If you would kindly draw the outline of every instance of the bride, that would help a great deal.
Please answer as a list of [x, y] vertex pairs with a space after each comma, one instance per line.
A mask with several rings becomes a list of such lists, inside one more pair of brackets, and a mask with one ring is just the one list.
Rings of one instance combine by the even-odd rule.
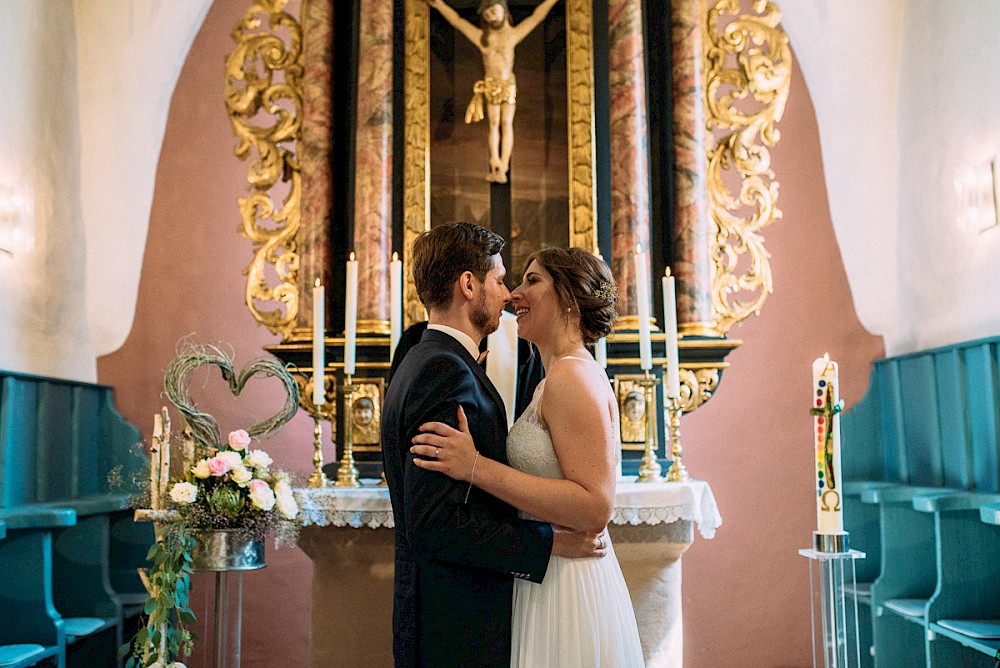
[[[463, 410], [458, 408], [458, 430], [439, 422], [425, 423], [413, 441], [414, 464], [478, 487], [518, 508], [523, 516], [579, 530], [601, 531], [609, 522], [614, 505], [616, 473], [620, 447], [618, 406], [605, 373], [586, 347], [611, 332], [616, 316], [617, 291], [609, 267], [593, 254], [578, 248], [541, 250], [530, 257], [521, 285], [510, 294], [518, 320], [519, 336], [537, 345], [546, 373], [527, 409], [510, 430], [507, 444], [510, 466], [478, 455]], [[628, 667], [644, 665], [632, 604], [609, 538], [606, 558], [572, 559], [552, 556], [542, 584], [517, 579], [514, 584], [512, 666], [526, 668], [547, 666]]]

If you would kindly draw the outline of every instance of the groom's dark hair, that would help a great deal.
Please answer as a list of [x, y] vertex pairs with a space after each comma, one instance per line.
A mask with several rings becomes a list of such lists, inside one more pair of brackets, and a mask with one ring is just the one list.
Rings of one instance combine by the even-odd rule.
[[492, 256], [501, 252], [505, 245], [504, 239], [498, 234], [478, 225], [464, 222], [451, 222], [440, 225], [420, 234], [414, 242], [412, 249], [413, 277], [418, 296], [426, 308], [448, 308], [451, 303], [454, 283], [462, 273], [470, 270], [479, 281], [485, 281], [486, 276], [493, 267]]

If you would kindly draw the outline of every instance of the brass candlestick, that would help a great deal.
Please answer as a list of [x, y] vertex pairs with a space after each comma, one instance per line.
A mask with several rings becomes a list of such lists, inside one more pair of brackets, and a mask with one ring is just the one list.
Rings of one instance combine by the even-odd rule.
[[345, 375], [345, 383], [343, 390], [345, 400], [344, 409], [344, 435], [343, 452], [334, 487], [360, 487], [361, 485], [358, 479], [359, 474], [353, 455], [353, 421], [351, 417], [354, 394], [358, 391], [359, 387], [353, 384], [351, 375]]
[[324, 418], [332, 419], [332, 415], [327, 411], [326, 402], [330, 400], [327, 396], [327, 379], [324, 373], [323, 402], [318, 406], [313, 403], [314, 391], [314, 383], [318, 380], [314, 370], [313, 376], [304, 384], [300, 398], [300, 402], [314, 421], [313, 464], [315, 465], [308, 481], [308, 488], [323, 488], [329, 486], [329, 480], [323, 471], [324, 459], [322, 451], [322, 443], [323, 435], [322, 422]]
[[665, 410], [669, 415], [672, 446], [671, 452], [673, 461], [667, 473], [666, 480], [672, 482], [686, 482], [690, 480], [690, 476], [682, 462], [682, 455], [680, 425], [680, 419], [682, 411], [679, 397], [668, 397], [665, 401]]
[[312, 414], [314, 421], [314, 448], [313, 459], [314, 469], [308, 481], [308, 487], [313, 488], [323, 488], [329, 486], [329, 481], [323, 470], [324, 461], [322, 451], [322, 416], [318, 410]]
[[663, 482], [664, 478], [661, 474], [661, 467], [656, 458], [656, 435], [654, 421], [655, 388], [658, 380], [646, 369], [644, 377], [635, 381], [643, 388], [645, 401], [646, 434], [644, 452], [636, 482]]

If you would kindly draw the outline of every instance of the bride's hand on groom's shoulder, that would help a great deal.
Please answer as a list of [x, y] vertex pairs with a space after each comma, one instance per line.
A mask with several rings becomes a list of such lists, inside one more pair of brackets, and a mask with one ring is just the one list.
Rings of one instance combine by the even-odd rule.
[[411, 453], [415, 455], [414, 464], [424, 469], [440, 472], [456, 480], [470, 482], [478, 454], [468, 424], [463, 408], [459, 405], [457, 411], [458, 429], [441, 422], [430, 422], [422, 424], [419, 428], [420, 432], [412, 440]]

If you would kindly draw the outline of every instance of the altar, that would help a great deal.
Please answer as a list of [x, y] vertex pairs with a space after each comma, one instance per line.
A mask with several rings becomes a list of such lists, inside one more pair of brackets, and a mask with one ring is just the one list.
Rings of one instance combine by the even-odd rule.
[[[298, 544], [313, 562], [312, 600], [311, 667], [338, 665], [383, 667], [392, 665], [391, 628], [394, 564], [393, 519], [387, 488], [367, 479], [361, 488], [302, 488], [295, 491], [302, 526]], [[692, 543], [696, 526], [702, 538], [711, 539], [722, 522], [710, 485], [703, 481], [651, 483], [635, 483], [632, 478], [618, 479], [616, 501], [609, 530], [635, 609], [644, 656], [648, 667], [681, 667], [683, 652], [681, 581], [681, 556]]]

